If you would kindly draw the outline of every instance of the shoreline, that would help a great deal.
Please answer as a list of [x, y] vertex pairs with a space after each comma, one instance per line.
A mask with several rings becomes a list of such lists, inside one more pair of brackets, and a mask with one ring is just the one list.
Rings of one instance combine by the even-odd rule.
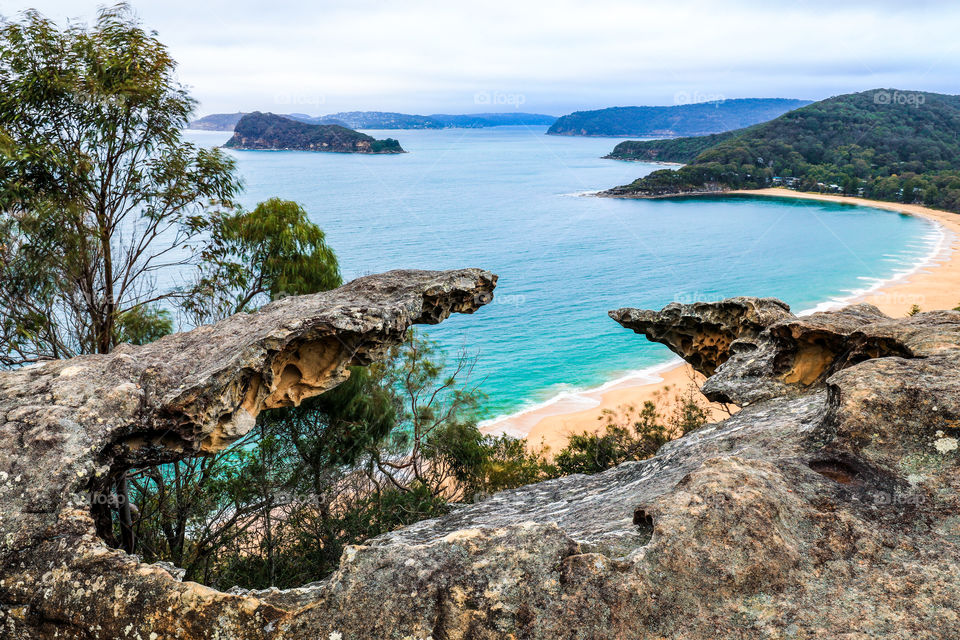
[[[597, 387], [576, 392], [566, 392], [515, 413], [481, 422], [480, 431], [491, 435], [505, 434], [526, 438], [531, 449], [544, 445], [554, 452], [562, 449], [571, 434], [587, 431], [596, 432], [604, 428], [604, 411], [614, 411], [623, 406], [640, 406], [646, 401], [654, 401], [662, 411], [667, 410], [679, 396], [693, 385], [698, 389], [704, 378], [689, 366], [676, 357], [670, 361], [632, 372]], [[741, 190], [712, 195], [740, 195], [802, 199], [868, 207], [922, 217], [936, 225], [940, 237], [931, 251], [909, 269], [843, 297], [834, 298], [797, 313], [802, 315], [839, 308], [861, 302], [873, 304], [886, 314], [895, 317], [906, 315], [915, 304], [924, 311], [953, 308], [960, 304], [960, 215], [923, 206], [870, 200], [860, 198], [792, 191], [783, 187], [755, 190]], [[711, 420], [721, 419], [727, 415], [721, 405], [711, 405]]]

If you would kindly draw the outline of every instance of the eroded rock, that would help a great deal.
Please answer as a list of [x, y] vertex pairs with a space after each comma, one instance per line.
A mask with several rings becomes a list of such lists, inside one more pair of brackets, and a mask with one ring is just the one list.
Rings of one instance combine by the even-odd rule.
[[90, 495], [103, 495], [121, 471], [222, 449], [248, 432], [262, 409], [294, 404], [343, 382], [351, 365], [366, 365], [402, 339], [413, 323], [437, 323], [453, 312], [470, 313], [489, 300], [497, 277], [476, 268], [445, 272], [399, 271], [358, 279], [334, 291], [279, 300], [252, 314], [238, 314], [216, 324], [173, 335], [141, 347], [123, 346], [110, 355], [86, 356], [0, 373], [0, 592], [0, 636], [15, 638], [259, 638], [272, 636], [289, 612], [248, 596], [229, 595], [192, 583], [183, 583], [163, 565], [141, 565], [136, 558], [110, 548], [95, 533]]
[[[497, 494], [440, 518], [420, 522], [347, 549], [335, 574], [301, 589], [224, 593], [177, 581], [165, 567], [145, 565], [96, 541], [84, 505], [61, 501], [57, 510], [38, 513], [4, 507], [5, 556], [2, 589], [6, 628], [28, 637], [152, 637], [376, 639], [545, 639], [890, 638], [935, 639], [960, 637], [960, 513], [958, 477], [960, 426], [960, 312], [934, 312], [894, 321], [866, 305], [797, 319], [778, 301], [740, 298], [711, 305], [671, 305], [661, 312], [625, 310], [611, 314], [627, 326], [665, 342], [713, 376], [706, 383], [714, 395], [739, 400], [745, 407], [732, 417], [664, 445], [655, 457], [592, 476], [571, 476]], [[18, 384], [2, 387], [7, 422], [45, 414], [39, 408], [56, 385], [27, 387], [26, 371]], [[19, 474], [30, 463], [53, 464], [42, 457], [46, 448], [64, 448], [53, 432], [17, 449], [28, 428], [7, 428], [5, 445]], [[216, 389], [234, 389], [236, 375], [203, 392], [199, 383], [171, 395], [194, 416], [221, 415]], [[181, 428], [170, 442], [190, 448], [218, 431], [216, 425]], [[252, 395], [258, 402], [273, 395], [284, 379], [263, 360], [256, 370], [266, 388]], [[137, 407], [113, 379], [102, 399], [116, 407]], [[65, 395], [58, 420], [84, 414], [83, 395]], [[157, 444], [131, 449], [126, 444], [114, 448], [105, 459], [125, 463]], [[241, 384], [231, 396], [239, 407], [251, 396]], [[83, 361], [55, 365], [58, 376]], [[18, 538], [11, 521], [28, 532]], [[93, 455], [91, 469], [105, 460]]]

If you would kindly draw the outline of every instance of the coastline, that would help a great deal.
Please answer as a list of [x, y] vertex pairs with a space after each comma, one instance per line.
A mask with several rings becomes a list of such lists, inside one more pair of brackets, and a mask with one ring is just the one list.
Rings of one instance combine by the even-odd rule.
[[[662, 411], [668, 411], [678, 397], [702, 383], [704, 377], [678, 359], [633, 373], [596, 388], [559, 396], [528, 409], [480, 424], [484, 434], [508, 434], [515, 437], [526, 437], [531, 448], [546, 446], [553, 453], [563, 448], [570, 435], [586, 431], [597, 432], [604, 428], [604, 412], [630, 405], [639, 407], [646, 401], [654, 401]], [[914, 215], [932, 221], [943, 234], [937, 247], [911, 269], [847, 297], [830, 300], [802, 313], [830, 310], [859, 302], [874, 304], [889, 316], [904, 317], [915, 304], [923, 310], [951, 309], [960, 304], [960, 215], [927, 207], [849, 197], [792, 191], [784, 188], [730, 191], [723, 194], [804, 199], [862, 206]], [[728, 414], [722, 405], [710, 404], [711, 420], [723, 419]]]

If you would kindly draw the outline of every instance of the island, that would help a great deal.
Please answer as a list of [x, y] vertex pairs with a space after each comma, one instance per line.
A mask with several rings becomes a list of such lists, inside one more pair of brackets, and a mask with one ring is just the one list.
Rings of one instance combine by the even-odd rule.
[[769, 122], [749, 127], [721, 137], [632, 142], [615, 150], [612, 156], [633, 159], [660, 160], [688, 163], [676, 170], [660, 169], [631, 183], [598, 194], [610, 197], [656, 197], [772, 187], [785, 187], [802, 191], [858, 196], [870, 199], [920, 204], [960, 212], [960, 96], [893, 89], [879, 89], [837, 96], [791, 111]]
[[[316, 116], [300, 113], [278, 114], [286, 118], [310, 124], [336, 124], [355, 129], [433, 129], [456, 128], [482, 128], [500, 126], [548, 126], [556, 122], [557, 116], [517, 112], [501, 113], [450, 114], [417, 115], [392, 112], [370, 111], [352, 111]], [[191, 121], [188, 125], [188, 129], [224, 131], [232, 131], [245, 113], [239, 112], [227, 114], [211, 114]]]
[[283, 116], [270, 113], [254, 112], [243, 116], [236, 124], [233, 135], [225, 146], [232, 149], [249, 150], [296, 150], [347, 153], [384, 154], [405, 153], [397, 140], [390, 138], [379, 140], [370, 136], [336, 124], [310, 124], [299, 122]]
[[724, 99], [671, 106], [639, 106], [615, 107], [597, 110], [575, 112], [561, 117], [547, 131], [548, 135], [624, 137], [630, 136], [654, 138], [709, 135], [737, 129], [773, 119], [791, 110], [810, 104], [809, 100], [774, 98], [749, 98], [745, 99]]

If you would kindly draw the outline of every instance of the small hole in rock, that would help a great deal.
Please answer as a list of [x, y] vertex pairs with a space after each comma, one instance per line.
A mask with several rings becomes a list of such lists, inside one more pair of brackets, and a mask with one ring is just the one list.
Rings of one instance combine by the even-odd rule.
[[809, 463], [810, 468], [814, 471], [841, 484], [858, 484], [857, 478], [858, 474], [856, 469], [847, 463], [837, 460], [822, 460], [818, 461], [813, 461]]
[[654, 529], [654, 522], [652, 516], [643, 509], [638, 509], [634, 511], [633, 522], [636, 525], [640, 533], [642, 541], [641, 545], [646, 545], [651, 540]]

